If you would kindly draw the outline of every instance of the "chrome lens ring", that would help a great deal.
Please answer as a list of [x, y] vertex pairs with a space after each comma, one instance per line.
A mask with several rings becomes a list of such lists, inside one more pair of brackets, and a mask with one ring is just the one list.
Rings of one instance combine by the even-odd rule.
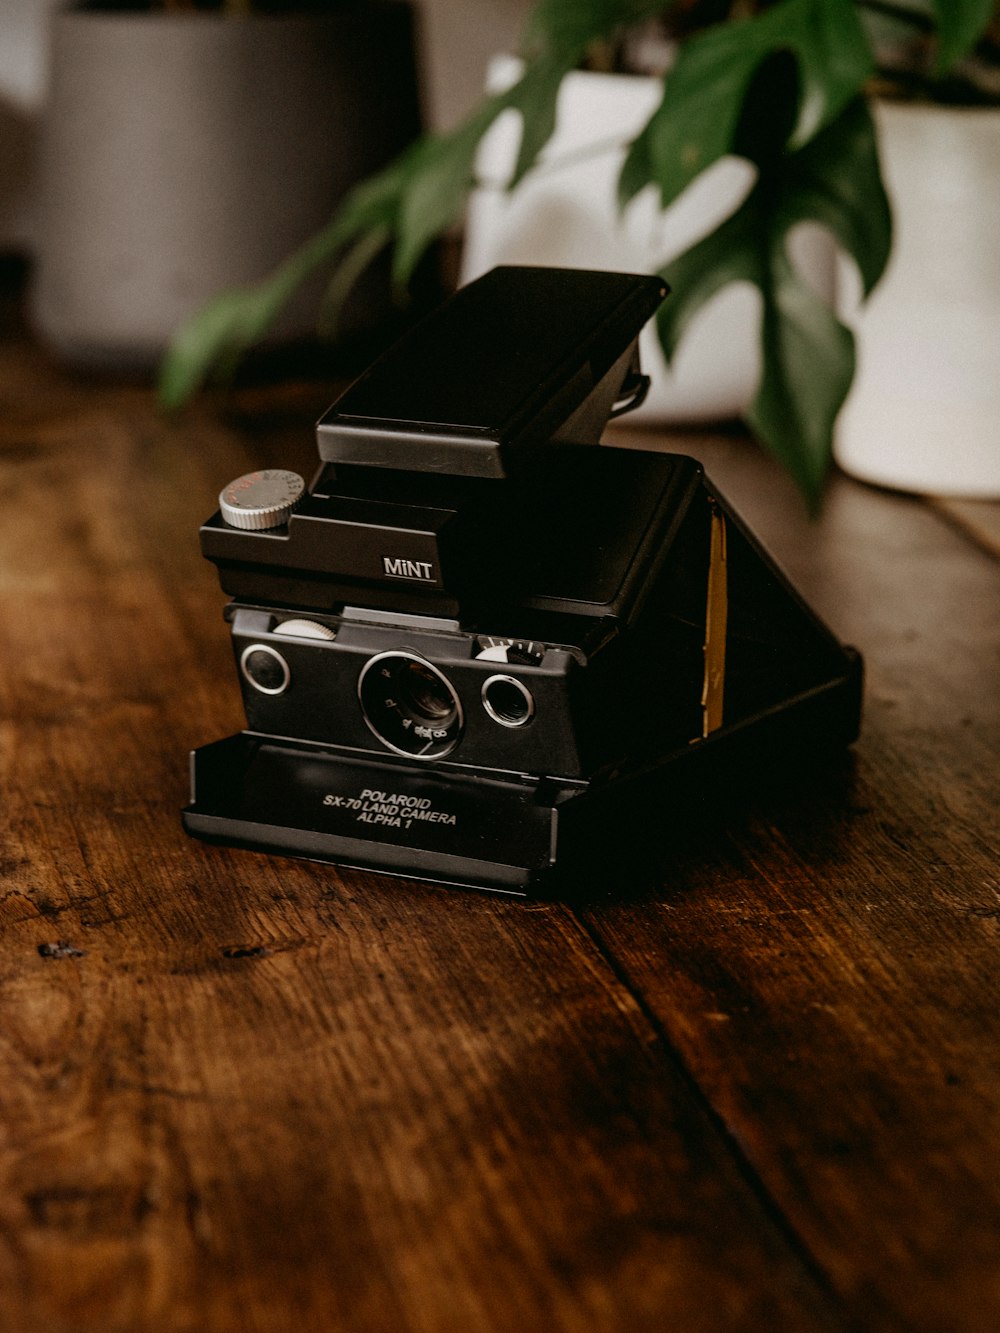
[[534, 716], [535, 708], [534, 697], [526, 685], [515, 677], [504, 674], [490, 676], [483, 684], [481, 694], [484, 709], [493, 721], [504, 727], [515, 728], [526, 725]]
[[460, 740], [464, 726], [464, 716], [459, 696], [447, 676], [424, 657], [407, 650], [392, 650], [374, 656], [367, 661], [359, 674], [357, 691], [362, 714], [367, 725], [380, 742], [393, 752], [412, 758], [433, 761], [451, 752]]

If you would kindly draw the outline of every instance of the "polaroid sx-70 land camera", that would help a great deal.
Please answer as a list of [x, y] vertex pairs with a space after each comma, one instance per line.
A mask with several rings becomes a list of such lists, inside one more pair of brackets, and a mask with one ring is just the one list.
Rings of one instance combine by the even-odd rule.
[[380, 358], [330, 409], [316, 427], [321, 467], [310, 489], [293, 472], [262, 470], [230, 483], [201, 532], [202, 551], [219, 569], [248, 729], [195, 751], [185, 828], [201, 838], [439, 881], [527, 893], [645, 830], [667, 839], [678, 793], [711, 792], [729, 760], [739, 756], [751, 778], [792, 750], [809, 755], [853, 740], [860, 715], [860, 660], [817, 621], [690, 457], [597, 445], [607, 420], [639, 402], [648, 383], [638, 369], [637, 335], [666, 293], [655, 276], [505, 266], [463, 288]]

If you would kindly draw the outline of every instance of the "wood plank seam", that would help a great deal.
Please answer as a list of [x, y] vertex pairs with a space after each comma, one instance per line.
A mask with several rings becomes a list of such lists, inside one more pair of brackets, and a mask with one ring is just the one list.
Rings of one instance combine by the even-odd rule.
[[819, 1298], [828, 1305], [830, 1317], [835, 1317], [836, 1327], [844, 1333], [865, 1333], [864, 1327], [850, 1316], [846, 1304], [829, 1275], [785, 1214], [775, 1196], [770, 1192], [748, 1156], [681, 1055], [663, 1024], [627, 971], [591, 924], [574, 912], [574, 916], [581, 931], [585, 934], [613, 974], [635, 1003], [659, 1041], [666, 1059], [671, 1063], [718, 1136], [740, 1176], [815, 1290]]

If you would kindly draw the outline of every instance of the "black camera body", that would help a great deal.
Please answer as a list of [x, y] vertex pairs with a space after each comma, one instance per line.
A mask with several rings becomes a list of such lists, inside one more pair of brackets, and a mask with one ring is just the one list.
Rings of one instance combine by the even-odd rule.
[[530, 893], [638, 830], [654, 811], [661, 822], [670, 786], [712, 783], [733, 756], [753, 762], [850, 742], [860, 714], [860, 658], [842, 646], [804, 605], [691, 458], [597, 445], [608, 417], [639, 402], [647, 384], [638, 367], [637, 334], [666, 293], [658, 278], [574, 270], [500, 268], [462, 290], [411, 331], [342, 396], [316, 427], [321, 466], [308, 491], [294, 473], [260, 472], [232, 483], [202, 530], [202, 550], [219, 569], [248, 729], [194, 752], [186, 829], [199, 837], [448, 882]]

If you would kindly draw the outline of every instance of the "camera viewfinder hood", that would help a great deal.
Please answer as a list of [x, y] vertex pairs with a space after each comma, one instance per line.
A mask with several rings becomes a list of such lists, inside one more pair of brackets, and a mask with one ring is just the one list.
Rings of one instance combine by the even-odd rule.
[[328, 462], [451, 475], [501, 479], [508, 477], [524, 447], [568, 440], [575, 444], [597, 444], [609, 416], [638, 404], [649, 382], [638, 372], [637, 336], [666, 294], [667, 288], [659, 277], [607, 272], [500, 266], [459, 291], [453, 298], [418, 323], [349, 388], [317, 424], [319, 458]]

